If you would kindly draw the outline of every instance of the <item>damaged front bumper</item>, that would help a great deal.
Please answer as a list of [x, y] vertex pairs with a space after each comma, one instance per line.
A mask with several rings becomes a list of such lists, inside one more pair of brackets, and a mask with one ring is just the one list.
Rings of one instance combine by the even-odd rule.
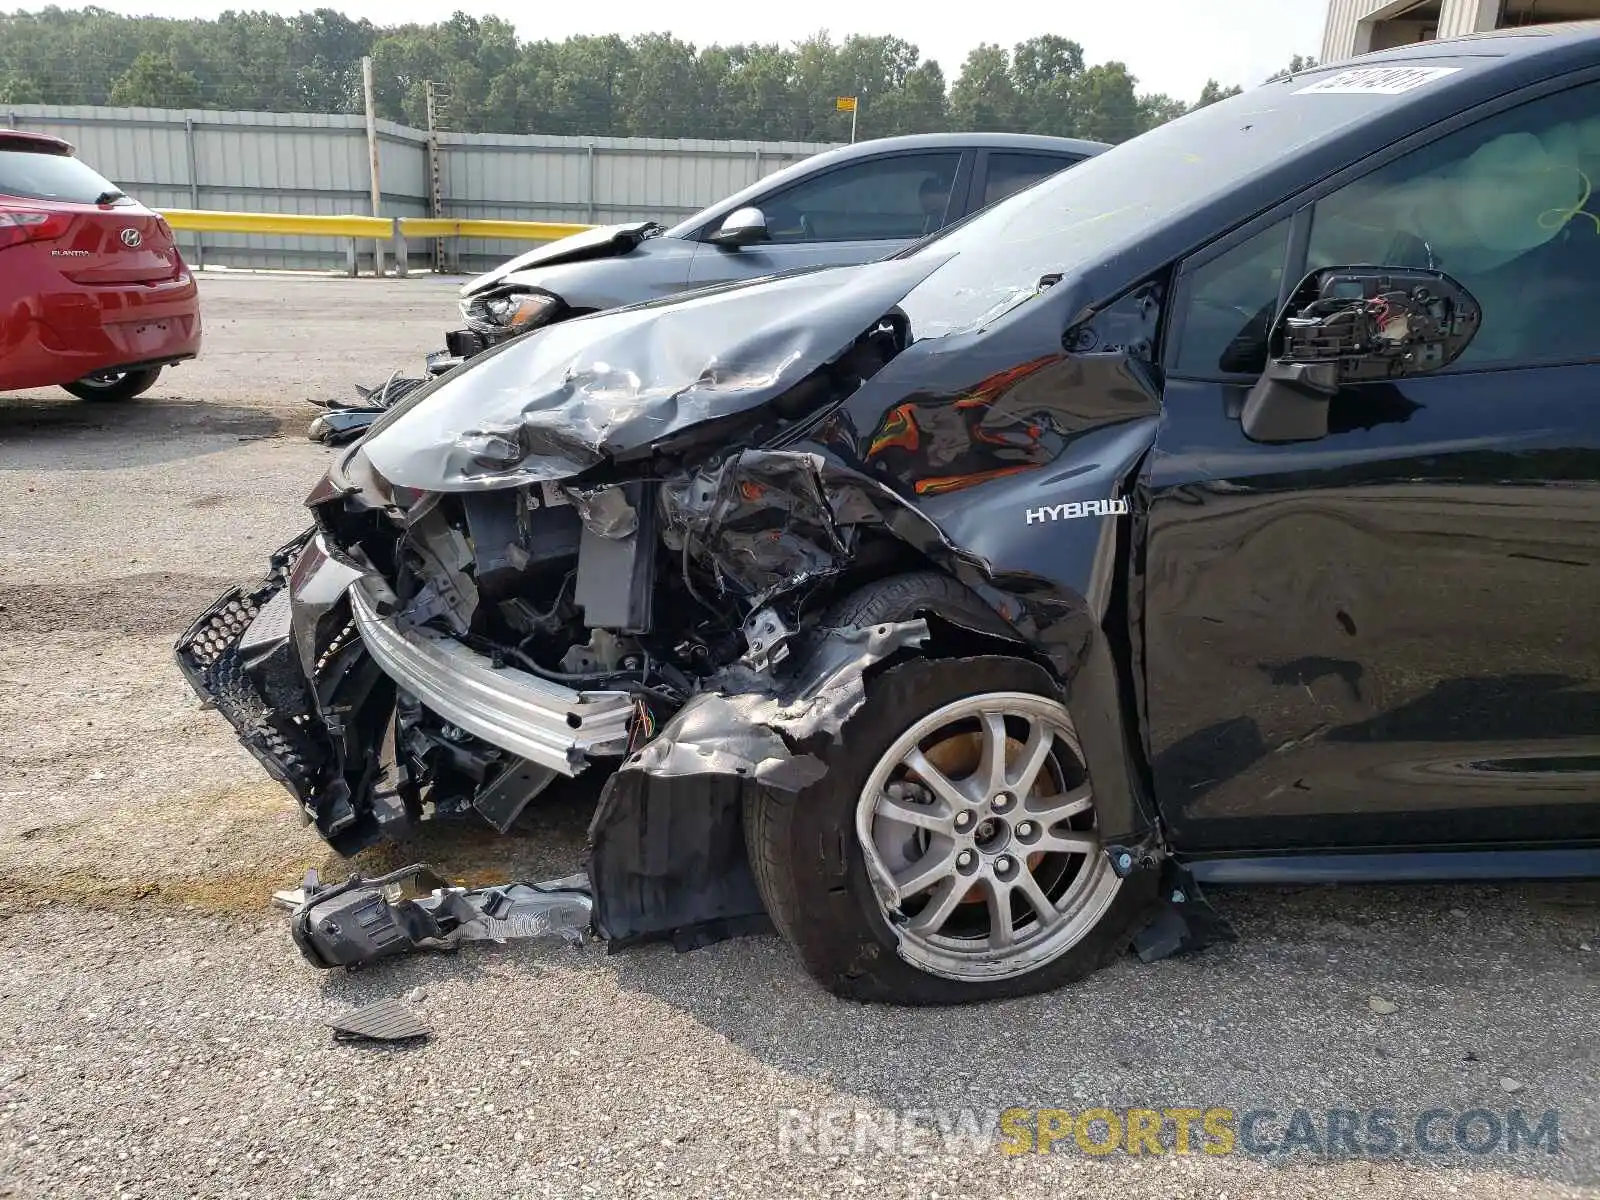
[[638, 705], [627, 692], [577, 691], [495, 661], [449, 637], [425, 628], [403, 629], [389, 612], [393, 598], [382, 578], [332, 550], [320, 534], [309, 532], [274, 553], [268, 574], [255, 588], [226, 591], [177, 641], [176, 658], [193, 688], [231, 723], [244, 746], [293, 794], [322, 837], [347, 856], [385, 837], [403, 835], [416, 814], [417, 800], [392, 762], [381, 762], [380, 744], [391, 737], [396, 698], [428, 711], [434, 725], [448, 732], [464, 731], [504, 752], [497, 779], [474, 799], [482, 815], [498, 828], [507, 828], [528, 800], [558, 775], [575, 776], [592, 758], [624, 755]]
[[[423, 738], [480, 762], [471, 808], [502, 833], [553, 779], [599, 768], [608, 774], [589, 831], [588, 888], [557, 887], [562, 912], [571, 915], [572, 892], [592, 896], [592, 929], [615, 944], [669, 937], [682, 948], [769, 927], [745, 853], [741, 813], [751, 789], [798, 790], [822, 775], [821, 764], [795, 747], [818, 734], [836, 735], [864, 699], [866, 671], [927, 638], [925, 621], [833, 630], [781, 678], [741, 663], [713, 679], [662, 725], [639, 698], [627, 692], [572, 689], [502, 663], [425, 626], [402, 628], [385, 581], [310, 531], [273, 554], [269, 573], [256, 587], [225, 592], [177, 641], [177, 658], [192, 687], [230, 722], [244, 746], [290, 791], [320, 835], [345, 857], [384, 838], [404, 837], [422, 817], [429, 784], [409, 749]], [[344, 965], [432, 944], [515, 901], [534, 911], [546, 902], [533, 895], [443, 889], [430, 903], [383, 900], [384, 881], [356, 881], [355, 889], [306, 888], [295, 934], [308, 958], [324, 966]]]

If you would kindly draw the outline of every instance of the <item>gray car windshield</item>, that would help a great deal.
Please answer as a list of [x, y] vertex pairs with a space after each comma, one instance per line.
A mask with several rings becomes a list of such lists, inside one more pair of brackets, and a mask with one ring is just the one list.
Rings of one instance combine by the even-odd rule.
[[1366, 83], [1352, 71], [1325, 71], [1265, 86], [1195, 111], [1054, 176], [903, 252], [904, 257], [954, 254], [954, 258], [910, 294], [903, 303], [917, 338], [936, 337], [974, 326], [1036, 292], [1041, 277], [1110, 258], [1173, 219], [1208, 206], [1251, 178], [1312, 145], [1410, 100], [1462, 69], [1454, 61], [1435, 58], [1383, 66], [1392, 83], [1365, 68]]

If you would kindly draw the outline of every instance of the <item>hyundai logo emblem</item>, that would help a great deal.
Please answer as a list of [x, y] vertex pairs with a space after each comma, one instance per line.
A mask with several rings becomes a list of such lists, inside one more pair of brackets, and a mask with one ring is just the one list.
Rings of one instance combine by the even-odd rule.
[[142, 243], [142, 234], [135, 228], [126, 228], [121, 231], [120, 237], [123, 244], [129, 248], [137, 248]]

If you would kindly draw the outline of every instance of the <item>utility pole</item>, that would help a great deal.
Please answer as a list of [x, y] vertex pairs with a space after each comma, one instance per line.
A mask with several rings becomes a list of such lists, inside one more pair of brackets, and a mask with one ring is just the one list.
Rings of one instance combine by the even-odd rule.
[[[429, 215], [435, 218], [443, 217], [442, 175], [440, 146], [438, 139], [438, 96], [435, 82], [428, 79], [425, 83], [427, 126], [427, 147], [429, 178]], [[443, 273], [448, 265], [446, 259], [447, 241], [437, 237], [434, 241], [432, 261], [435, 274]]]
[[[379, 147], [376, 128], [373, 70], [372, 58], [368, 56], [362, 58], [366, 134], [369, 154], [372, 216], [381, 216], [381, 193]], [[374, 257], [375, 275], [384, 276], [384, 256], [382, 240], [375, 240]]]

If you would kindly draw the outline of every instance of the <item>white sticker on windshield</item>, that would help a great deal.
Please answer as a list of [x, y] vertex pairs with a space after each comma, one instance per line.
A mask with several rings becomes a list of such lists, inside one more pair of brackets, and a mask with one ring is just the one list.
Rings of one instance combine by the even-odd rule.
[[1360, 94], [1399, 95], [1458, 71], [1459, 67], [1367, 67], [1347, 70], [1296, 90], [1295, 94]]

